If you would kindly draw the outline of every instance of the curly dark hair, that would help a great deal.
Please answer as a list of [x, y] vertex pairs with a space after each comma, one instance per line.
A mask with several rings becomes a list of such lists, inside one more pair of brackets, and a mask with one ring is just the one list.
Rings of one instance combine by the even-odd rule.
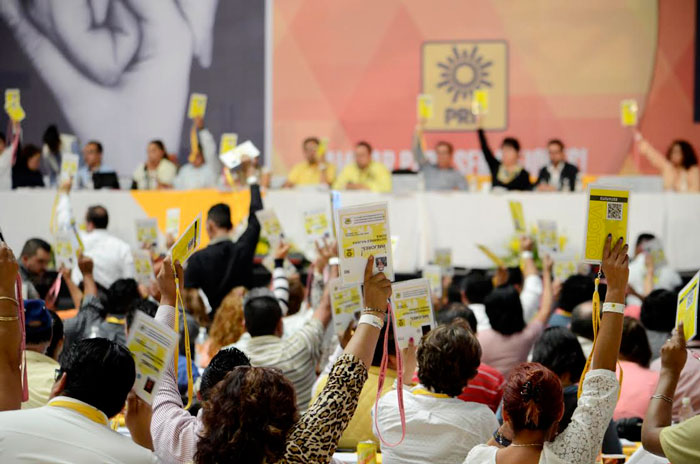
[[476, 376], [482, 352], [479, 342], [468, 326], [467, 322], [461, 319], [457, 319], [450, 324], [440, 326], [430, 332], [425, 336], [417, 350], [418, 376], [422, 385], [432, 389], [437, 393], [442, 393], [454, 398], [461, 394], [468, 381]]
[[287, 433], [299, 418], [294, 387], [277, 369], [245, 366], [239, 366], [234, 369], [220, 382], [214, 388], [205, 404], [203, 417], [204, 431], [199, 440], [194, 460], [196, 464], [235, 463], [259, 464], [263, 462], [276, 462], [284, 456]]

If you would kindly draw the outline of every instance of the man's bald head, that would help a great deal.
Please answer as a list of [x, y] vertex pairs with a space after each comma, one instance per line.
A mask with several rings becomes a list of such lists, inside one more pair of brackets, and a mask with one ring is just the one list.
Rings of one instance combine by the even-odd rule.
[[588, 301], [577, 305], [572, 312], [570, 329], [575, 334], [590, 340], [593, 340], [594, 336], [593, 331], [593, 325], [592, 321], [593, 307], [592, 302]]

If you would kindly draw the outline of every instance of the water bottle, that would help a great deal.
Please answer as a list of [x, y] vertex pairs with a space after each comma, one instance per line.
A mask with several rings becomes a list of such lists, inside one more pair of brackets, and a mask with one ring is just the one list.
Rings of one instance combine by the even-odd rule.
[[195, 341], [195, 365], [202, 369], [202, 354], [204, 350], [204, 345], [207, 339], [207, 328], [200, 326], [198, 334]]
[[679, 418], [680, 422], [684, 422], [686, 420], [691, 418], [695, 415], [692, 407], [690, 397], [682, 397], [682, 403], [679, 414]]

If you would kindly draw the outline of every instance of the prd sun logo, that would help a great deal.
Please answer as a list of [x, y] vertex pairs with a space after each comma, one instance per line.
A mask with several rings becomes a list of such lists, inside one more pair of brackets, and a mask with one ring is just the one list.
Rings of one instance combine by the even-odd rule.
[[475, 90], [479, 94], [485, 94], [488, 101], [487, 110], [482, 113], [482, 124], [485, 129], [505, 129], [507, 125], [507, 93], [508, 89], [507, 68], [507, 45], [505, 41], [449, 41], [445, 42], [425, 42], [422, 47], [422, 86], [421, 93], [432, 96], [434, 116], [426, 122], [426, 130], [453, 131], [472, 130], [476, 128], [476, 117], [472, 110], [472, 101]]
[[485, 87], [489, 88], [492, 86], [489, 76], [489, 68], [494, 63], [478, 53], [478, 46], [474, 46], [471, 50], [467, 48], [460, 50], [455, 46], [453, 49], [453, 54], [447, 57], [445, 61], [437, 64], [443, 70], [440, 76], [443, 80], [437, 84], [437, 88], [446, 88], [447, 92], [452, 93], [452, 102], [455, 103], [460, 99], [466, 99], [471, 96], [473, 91]]

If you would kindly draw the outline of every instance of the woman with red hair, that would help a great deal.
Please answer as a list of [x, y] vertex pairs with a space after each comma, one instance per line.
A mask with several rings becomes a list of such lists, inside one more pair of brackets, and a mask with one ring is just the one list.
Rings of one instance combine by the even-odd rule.
[[617, 401], [619, 386], [615, 374], [616, 363], [621, 341], [625, 293], [629, 271], [628, 246], [623, 244], [621, 239], [613, 246], [609, 235], [604, 248], [602, 267], [606, 277], [608, 286], [597, 342], [594, 349], [591, 370], [583, 380], [583, 392], [569, 425], [563, 432], [557, 435], [558, 424], [564, 412], [563, 394], [560, 380], [552, 371], [537, 363], [523, 363], [513, 371], [505, 389], [503, 403], [503, 413], [504, 423], [487, 445], [480, 445], [472, 449], [464, 464], [590, 464], [594, 462], [601, 448], [602, 439], [610, 421]]

